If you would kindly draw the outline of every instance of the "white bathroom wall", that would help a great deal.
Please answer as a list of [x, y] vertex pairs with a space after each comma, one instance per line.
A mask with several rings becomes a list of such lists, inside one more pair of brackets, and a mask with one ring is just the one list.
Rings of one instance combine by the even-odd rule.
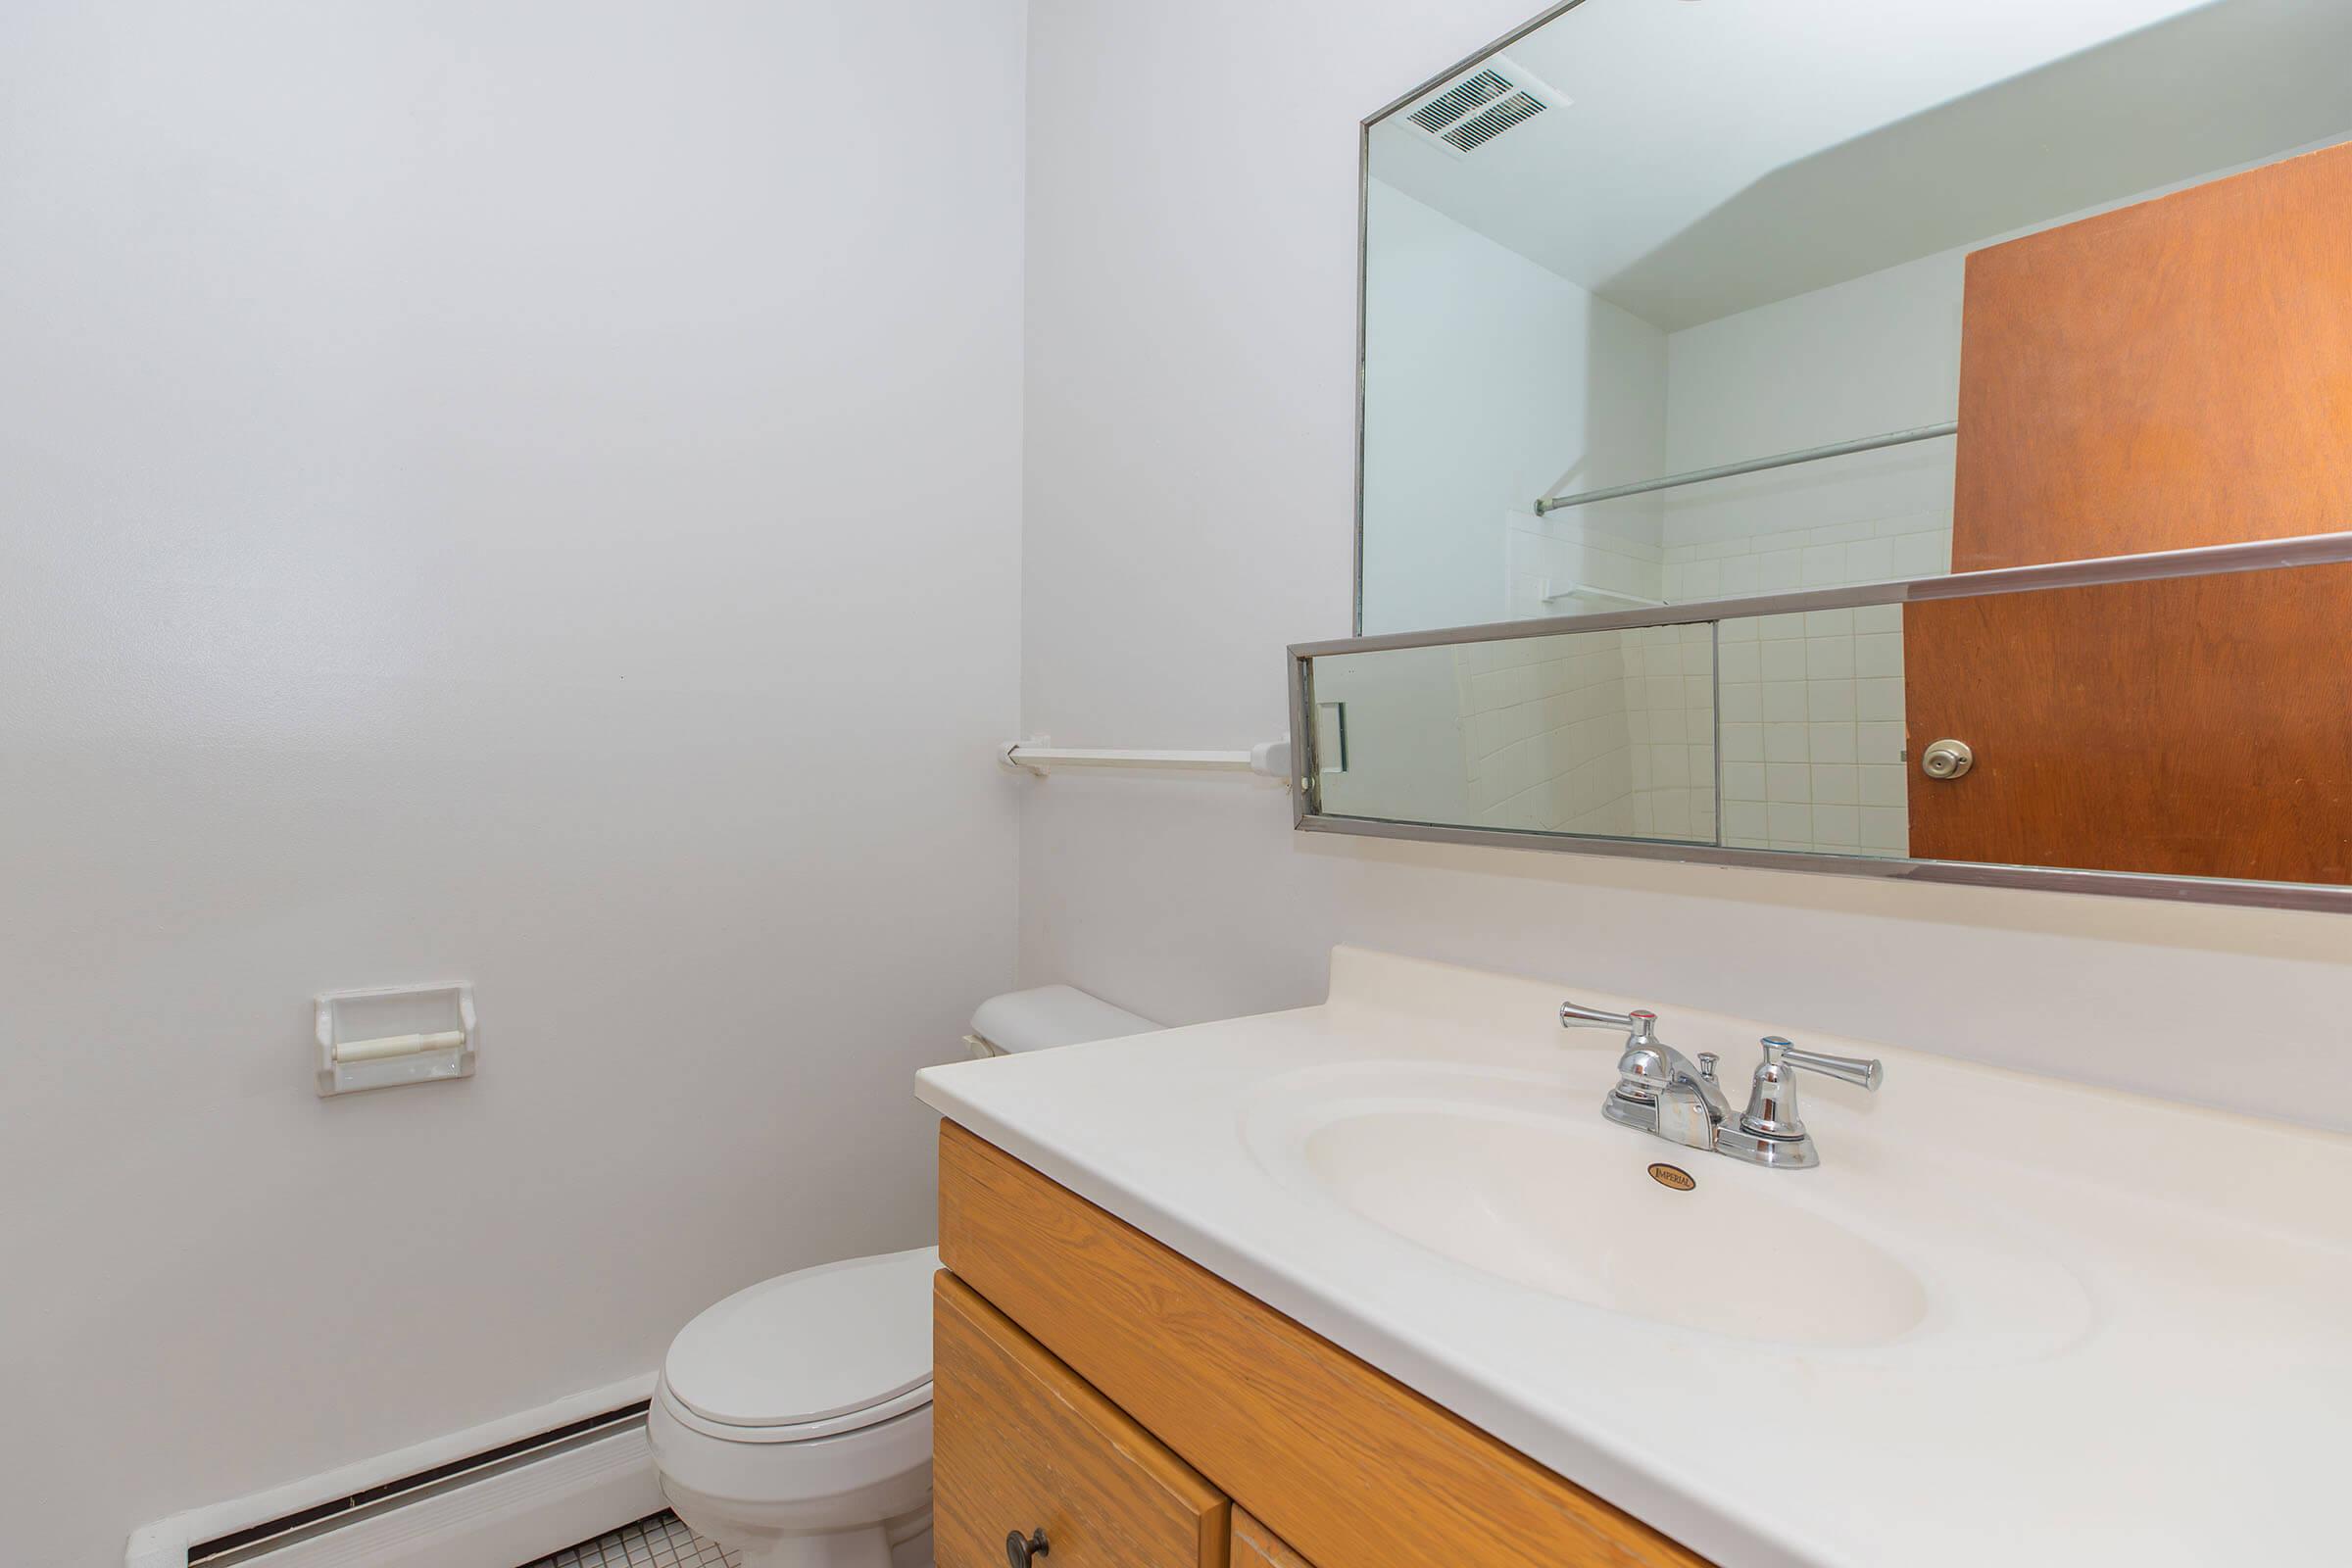
[[[1348, 629], [1356, 120], [1523, 19], [1527, 0], [1264, 0], [1250, 6], [1135, 7], [1106, 0], [1038, 0], [1032, 4], [1023, 723], [1074, 744], [1228, 747], [1276, 733], [1285, 722], [1281, 645]], [[1304, 1004], [1320, 996], [1329, 945], [1348, 940], [1684, 1004], [1767, 1013], [1800, 1034], [1822, 1028], [2331, 1126], [2352, 1128], [2351, 926], [2328, 916], [1924, 886], [1295, 834], [1282, 794], [1230, 779], [1069, 778], [1031, 790], [1023, 815], [1021, 965], [1028, 980], [1069, 979], [1151, 1015], [1179, 1022]], [[2250, 1001], [2262, 1004], [2270, 1061], [2251, 1078], [2225, 1035]], [[1562, 1050], [1609, 1050], [1598, 1036], [1562, 1041]]]
[[[1023, 21], [1019, 0], [861, 7], [729, 0], [171, 4], [171, 0], [33, 0], [0, 9], [0, 1474], [11, 1566], [102, 1568], [137, 1522], [282, 1483], [649, 1370], [688, 1315], [765, 1274], [930, 1236], [930, 1125], [908, 1088], [915, 1067], [952, 1056], [972, 1004], [1012, 979], [1017, 785], [989, 757], [1015, 728]], [[311, 1091], [310, 998], [320, 990], [455, 978], [477, 986], [483, 1052], [475, 1080], [321, 1102]]]
[[1580, 579], [1655, 598], [1660, 556], [1659, 506], [1648, 499], [1536, 518], [1533, 501], [1561, 489], [1595, 488], [1650, 475], [1664, 453], [1667, 338], [1662, 332], [1494, 241], [1374, 179], [1367, 183], [1367, 316], [1375, 331], [1365, 388], [1366, 628], [1400, 630], [1569, 612], [1541, 600]]

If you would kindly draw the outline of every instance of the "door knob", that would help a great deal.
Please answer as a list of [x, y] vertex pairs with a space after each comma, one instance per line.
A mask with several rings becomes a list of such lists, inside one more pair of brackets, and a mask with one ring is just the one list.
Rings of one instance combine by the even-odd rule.
[[1965, 741], [1944, 738], [1932, 743], [1922, 754], [1921, 769], [1927, 776], [1939, 781], [1950, 781], [1965, 775], [1973, 767], [1973, 751]]
[[1005, 1541], [1005, 1553], [1009, 1568], [1030, 1568], [1034, 1560], [1050, 1555], [1050, 1545], [1042, 1526], [1025, 1538], [1017, 1530], [1008, 1534]]

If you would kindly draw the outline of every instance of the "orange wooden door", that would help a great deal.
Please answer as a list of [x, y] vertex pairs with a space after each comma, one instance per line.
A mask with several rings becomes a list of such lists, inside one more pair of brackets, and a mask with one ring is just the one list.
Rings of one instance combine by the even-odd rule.
[[[2352, 564], [1920, 603], [1905, 609], [1912, 854], [1927, 858], [2191, 876], [2352, 884]], [[1947, 783], [1928, 779], [1916, 766], [1924, 746], [1945, 737], [1967, 741], [1976, 755], [1971, 772]]]
[[[1965, 570], [2330, 531], [2352, 526], [2352, 145], [2346, 143], [1984, 250], [1967, 261], [1953, 565]], [[1905, 612], [1911, 845], [1914, 856], [2190, 875], [2344, 882], [2352, 729], [2343, 648], [2352, 636], [2352, 569], [2328, 567], [1910, 607]], [[1978, 760], [1965, 778], [1938, 783], [1916, 769], [1923, 747], [1942, 737], [1968, 741]]]

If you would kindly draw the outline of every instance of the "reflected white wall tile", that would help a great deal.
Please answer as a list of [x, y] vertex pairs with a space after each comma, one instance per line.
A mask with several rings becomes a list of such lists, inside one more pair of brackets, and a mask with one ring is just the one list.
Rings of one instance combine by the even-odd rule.
[[1813, 680], [1807, 684], [1805, 716], [1815, 721], [1850, 721], [1860, 716], [1857, 706], [1857, 683], [1849, 679]]
[[1856, 805], [1858, 793], [1858, 769], [1850, 764], [1826, 764], [1816, 763], [1811, 766], [1811, 797], [1814, 802], [1843, 805]]
[[1771, 722], [1763, 727], [1764, 760], [1780, 762], [1805, 762], [1811, 760], [1807, 728], [1801, 721]]
[[1854, 642], [1853, 672], [1862, 677], [1900, 677], [1904, 672], [1903, 644], [1899, 631], [1858, 634]]
[[1872, 721], [1897, 721], [1904, 717], [1903, 680], [1890, 677], [1877, 677], [1862, 680], [1855, 684], [1857, 705], [1854, 716]]
[[1866, 764], [1886, 763], [1898, 765], [1902, 762], [1906, 739], [1906, 726], [1900, 721], [1872, 721], [1857, 725], [1857, 760]]
[[1868, 764], [1858, 768], [1858, 801], [1863, 806], [1904, 808], [1907, 799], [1907, 770], [1899, 764]]
[[1848, 581], [1863, 582], [1889, 579], [1895, 574], [1895, 546], [1891, 539], [1878, 538], [1848, 544], [1845, 548], [1845, 571]]
[[1903, 808], [1866, 806], [1859, 809], [1861, 845], [1871, 850], [1900, 855], [1908, 853], [1907, 813]]
[[1855, 655], [1854, 640], [1850, 632], [1837, 635], [1809, 637], [1805, 643], [1807, 678], [1815, 680], [1848, 678], [1855, 674]]

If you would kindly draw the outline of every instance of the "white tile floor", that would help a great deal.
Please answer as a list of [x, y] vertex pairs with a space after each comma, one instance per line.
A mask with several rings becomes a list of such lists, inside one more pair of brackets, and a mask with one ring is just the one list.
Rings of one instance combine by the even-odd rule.
[[738, 1558], [695, 1535], [674, 1514], [664, 1511], [599, 1538], [554, 1553], [522, 1568], [738, 1568]]

